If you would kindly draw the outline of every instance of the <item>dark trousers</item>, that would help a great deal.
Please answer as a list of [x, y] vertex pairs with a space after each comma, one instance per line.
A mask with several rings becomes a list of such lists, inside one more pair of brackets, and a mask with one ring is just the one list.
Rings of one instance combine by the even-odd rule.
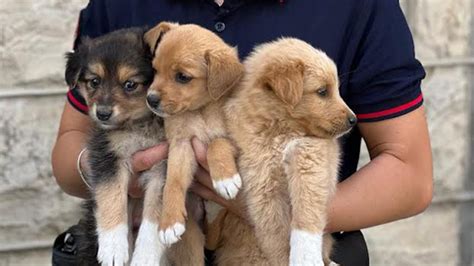
[[[333, 234], [335, 240], [335, 244], [333, 253], [332, 260], [343, 266], [369, 266], [369, 259], [368, 252], [364, 237], [360, 231], [355, 231], [353, 232], [346, 232], [342, 234], [339, 233]], [[72, 266], [78, 265], [77, 252], [77, 237], [75, 237], [75, 231], [77, 231], [77, 226], [73, 226], [63, 233], [58, 236], [54, 242], [52, 256], [52, 266]], [[212, 252], [206, 251], [207, 260], [206, 265], [212, 265]]]
[[[368, 250], [366, 244], [365, 239], [361, 231], [354, 231], [352, 232], [336, 233], [332, 234], [335, 241], [331, 258], [333, 261], [343, 266], [369, 266], [369, 259]], [[212, 251], [206, 250], [206, 266], [213, 266]]]
[[344, 266], [369, 266], [369, 256], [368, 251], [364, 237], [361, 231], [352, 231], [354, 232], [334, 233], [333, 238], [335, 239], [335, 243], [333, 251], [332, 260], [337, 263]]

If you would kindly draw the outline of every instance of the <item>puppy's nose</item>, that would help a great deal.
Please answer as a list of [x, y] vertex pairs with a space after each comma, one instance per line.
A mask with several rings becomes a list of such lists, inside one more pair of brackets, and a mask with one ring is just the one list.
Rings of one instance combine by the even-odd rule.
[[357, 119], [355, 115], [351, 114], [348, 117], [348, 123], [351, 127], [355, 125], [357, 123]]
[[154, 94], [149, 94], [147, 97], [147, 102], [149, 106], [153, 108], [157, 108], [158, 107], [160, 103], [160, 99], [158, 95]]
[[109, 106], [98, 106], [96, 111], [96, 115], [98, 119], [102, 121], [106, 121], [111, 117], [112, 113], [112, 108]]

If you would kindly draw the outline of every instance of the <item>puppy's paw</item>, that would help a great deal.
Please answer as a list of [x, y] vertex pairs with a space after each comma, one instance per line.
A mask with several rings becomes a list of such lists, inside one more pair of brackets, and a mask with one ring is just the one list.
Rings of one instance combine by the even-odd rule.
[[162, 228], [159, 232], [159, 238], [161, 242], [163, 244], [168, 246], [177, 242], [180, 240], [182, 235], [185, 231], [185, 227], [184, 223], [180, 223], [178, 222], [173, 225], [166, 228]]
[[220, 181], [214, 181], [213, 179], [213, 186], [216, 192], [221, 196], [228, 200], [235, 198], [240, 189], [242, 185], [242, 181], [240, 176], [238, 173], [233, 176], [229, 178], [218, 180]]
[[121, 266], [127, 263], [129, 258], [128, 235], [128, 228], [126, 224], [121, 224], [112, 229], [107, 230], [101, 229], [97, 229], [98, 235], [98, 251], [97, 258], [101, 265], [109, 266]]
[[313, 266], [324, 266], [322, 255], [322, 235], [300, 230], [293, 229], [291, 233], [290, 242], [290, 266], [300, 266], [304, 265]]
[[159, 240], [158, 229], [158, 225], [149, 221], [145, 219], [141, 223], [140, 227], [136, 241], [135, 248], [131, 262], [131, 266], [149, 266], [160, 265], [160, 262], [165, 252], [165, 248]]

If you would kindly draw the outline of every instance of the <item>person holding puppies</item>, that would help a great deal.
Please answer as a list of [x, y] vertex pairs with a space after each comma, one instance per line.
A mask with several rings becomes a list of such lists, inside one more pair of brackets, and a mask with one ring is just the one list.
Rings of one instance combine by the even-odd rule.
[[[422, 104], [421, 82], [425, 74], [422, 66], [415, 58], [412, 37], [397, 0], [292, 1], [278, 0], [244, 1], [240, 0], [204, 1], [156, 1], [150, 2], [123, 0], [110, 2], [103, 0], [92, 0], [81, 13], [76, 44], [85, 36], [96, 37], [117, 29], [133, 26], [152, 26], [161, 21], [174, 21], [180, 23], [195, 23], [215, 32], [228, 43], [238, 47], [240, 57], [245, 58], [256, 44], [267, 42], [282, 36], [296, 37], [324, 51], [337, 64], [340, 83], [339, 91], [341, 96], [358, 117], [358, 124], [352, 131], [341, 139], [343, 154], [336, 193], [329, 205], [328, 222], [325, 231], [334, 234], [336, 245], [333, 260], [343, 265], [368, 265], [368, 255], [360, 229], [412, 216], [423, 211], [431, 203], [432, 191], [432, 163], [428, 132]], [[81, 179], [76, 164], [90, 125], [82, 99], [76, 90], [69, 91], [53, 155], [53, 166], [54, 174], [63, 190], [72, 195], [85, 197], [86, 186]], [[194, 139], [193, 148], [200, 166], [197, 170], [192, 190], [207, 200], [215, 201], [242, 218], [242, 224], [247, 218], [245, 208], [216, 194], [208, 172], [206, 145]], [[138, 174], [167, 157], [168, 144], [164, 143], [134, 155], [133, 170]], [[360, 147], [363, 138], [367, 145], [372, 161], [357, 171]], [[141, 196], [133, 182], [129, 191], [132, 196]], [[87, 165], [80, 163], [86, 173]]]

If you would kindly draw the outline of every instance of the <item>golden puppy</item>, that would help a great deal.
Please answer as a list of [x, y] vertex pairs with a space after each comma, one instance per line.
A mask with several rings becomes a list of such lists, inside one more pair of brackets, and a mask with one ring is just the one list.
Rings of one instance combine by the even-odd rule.
[[145, 35], [145, 39], [154, 51], [153, 67], [156, 74], [148, 92], [147, 103], [152, 112], [165, 119], [165, 131], [169, 144], [169, 150], [167, 176], [163, 197], [163, 209], [160, 221], [160, 240], [165, 244], [172, 244], [179, 240], [185, 229], [184, 225], [186, 218], [185, 200], [186, 192], [192, 181], [197, 164], [190, 140], [195, 136], [203, 142], [208, 144], [208, 160], [210, 172], [215, 190], [222, 196], [228, 199], [234, 198], [241, 186], [241, 179], [235, 163], [235, 149], [228, 139], [225, 126], [223, 107], [227, 94], [238, 82], [243, 74], [243, 66], [239, 61], [236, 49], [229, 46], [216, 35], [210, 31], [195, 25], [180, 25], [172, 23], [162, 22]]
[[[277, 41], [258, 46], [244, 63], [246, 73], [236, 94], [226, 105], [229, 133], [239, 149], [239, 158], [238, 163], [244, 186], [241, 194], [245, 199], [252, 228], [244, 224], [235, 222], [236, 217], [230, 214], [221, 215], [222, 240], [213, 246], [218, 246], [217, 261], [225, 265], [263, 265], [323, 265], [323, 257], [327, 259], [329, 254], [327, 247], [323, 256], [323, 239], [328, 201], [335, 190], [337, 180], [339, 157], [338, 137], [349, 131], [356, 122], [356, 117], [340, 97], [336, 66], [327, 55], [304, 42], [293, 38], [284, 38]], [[248, 245], [260, 247], [261, 252], [254, 248], [249, 252]], [[239, 239], [244, 239], [248, 242], [237, 244]], [[253, 231], [255, 238], [248, 236]], [[240, 249], [248, 250], [245, 255]], [[259, 244], [252, 243], [252, 238]]]

